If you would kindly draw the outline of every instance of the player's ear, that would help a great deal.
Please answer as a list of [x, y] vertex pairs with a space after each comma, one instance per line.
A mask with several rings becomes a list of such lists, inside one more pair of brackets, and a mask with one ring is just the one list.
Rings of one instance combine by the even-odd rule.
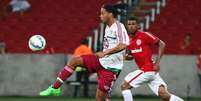
[[109, 16], [112, 17], [114, 15], [111, 13], [109, 13]]

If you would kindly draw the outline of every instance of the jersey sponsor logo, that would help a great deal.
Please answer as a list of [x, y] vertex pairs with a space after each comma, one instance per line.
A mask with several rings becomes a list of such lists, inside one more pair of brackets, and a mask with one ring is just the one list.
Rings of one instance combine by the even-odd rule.
[[105, 37], [104, 36], [103, 47], [105, 49], [107, 49], [109, 46], [109, 42], [107, 38]]
[[107, 38], [114, 39], [114, 40], [118, 38], [110, 36], [109, 36], [107, 36]]
[[138, 49], [131, 50], [131, 53], [137, 53], [142, 52], [142, 47], [141, 47]]
[[116, 33], [116, 31], [110, 30], [109, 32], [110, 34], [108, 35], [112, 35]]
[[142, 43], [140, 39], [138, 39], [137, 38], [136, 43], [138, 46], [142, 44], [140, 43]]

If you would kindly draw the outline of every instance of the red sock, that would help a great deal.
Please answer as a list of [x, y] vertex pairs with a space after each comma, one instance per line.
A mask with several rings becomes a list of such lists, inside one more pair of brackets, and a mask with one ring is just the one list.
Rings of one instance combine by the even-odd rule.
[[65, 66], [60, 72], [56, 81], [54, 82], [52, 87], [57, 89], [58, 88], [59, 88], [68, 77], [70, 77], [73, 72], [73, 69], [69, 68], [71, 67]]

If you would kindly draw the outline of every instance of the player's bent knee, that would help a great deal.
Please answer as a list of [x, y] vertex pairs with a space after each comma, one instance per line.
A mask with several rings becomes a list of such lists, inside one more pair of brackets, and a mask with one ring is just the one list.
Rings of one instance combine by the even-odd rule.
[[72, 57], [70, 61], [69, 61], [67, 65], [74, 67], [80, 65], [84, 64], [83, 63], [83, 61], [81, 57], [79, 56], [75, 56], [77, 57]]
[[121, 85], [121, 90], [124, 91], [122, 90], [126, 90], [126, 85], [124, 84]]
[[131, 88], [129, 84], [125, 82], [121, 85], [121, 89], [122, 91], [125, 90], [130, 89]]
[[159, 92], [158, 93], [160, 98], [167, 101], [168, 99], [169, 101], [170, 96], [168, 92], [164, 89], [159, 89]]

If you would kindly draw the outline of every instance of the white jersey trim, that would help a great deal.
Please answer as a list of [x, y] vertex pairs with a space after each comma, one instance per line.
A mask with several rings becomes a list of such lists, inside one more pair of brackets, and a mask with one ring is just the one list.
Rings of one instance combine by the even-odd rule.
[[147, 32], [144, 32], [153, 39], [155, 40], [156, 38], [151, 34]]

